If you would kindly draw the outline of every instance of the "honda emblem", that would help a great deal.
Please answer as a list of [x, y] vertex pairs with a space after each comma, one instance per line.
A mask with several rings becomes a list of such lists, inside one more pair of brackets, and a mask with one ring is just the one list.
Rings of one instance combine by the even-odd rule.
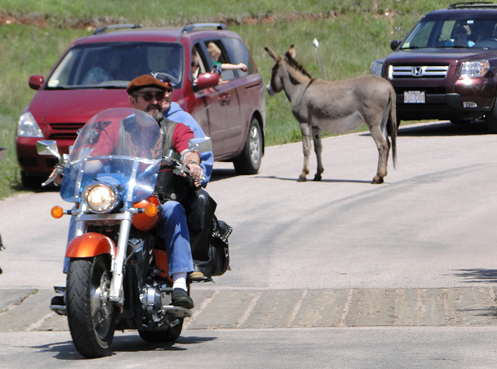
[[419, 77], [423, 75], [423, 72], [422, 67], [413, 67], [412, 71], [412, 75], [416, 77]]

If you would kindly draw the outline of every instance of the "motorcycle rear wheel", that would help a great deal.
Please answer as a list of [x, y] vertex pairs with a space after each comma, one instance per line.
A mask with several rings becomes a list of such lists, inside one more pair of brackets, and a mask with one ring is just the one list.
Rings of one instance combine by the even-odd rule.
[[88, 358], [95, 358], [105, 356], [108, 352], [113, 339], [115, 326], [115, 309], [108, 299], [110, 290], [111, 275], [109, 258], [104, 255], [100, 255], [89, 259], [71, 259], [67, 274], [66, 296], [67, 312], [69, 327], [73, 342], [78, 352]]
[[141, 338], [145, 341], [150, 343], [169, 342], [173, 342], [180, 337], [183, 325], [183, 318], [178, 318], [170, 317], [169, 322], [174, 325], [174, 326], [165, 331], [140, 331], [139, 329], [139, 334]]

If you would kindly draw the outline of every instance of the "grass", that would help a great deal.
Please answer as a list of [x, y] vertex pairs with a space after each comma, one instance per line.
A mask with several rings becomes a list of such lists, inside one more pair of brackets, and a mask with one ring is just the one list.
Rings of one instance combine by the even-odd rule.
[[[297, 0], [289, 3], [285, 0], [264, 0], [220, 2], [209, 0], [180, 7], [157, 1], [150, 0], [146, 6], [133, 0], [20, 0], [0, 0], [0, 15], [6, 15], [17, 20], [0, 26], [0, 146], [9, 147], [7, 158], [0, 160], [0, 199], [11, 196], [21, 190], [19, 169], [16, 162], [14, 141], [17, 120], [34, 95], [27, 82], [30, 75], [39, 74], [46, 76], [60, 55], [75, 39], [90, 34], [95, 28], [108, 23], [140, 23], [145, 26], [183, 25], [195, 22], [226, 22], [230, 24], [230, 29], [240, 34], [247, 44], [265, 82], [269, 81], [273, 61], [264, 50], [265, 45], [281, 55], [294, 43], [297, 50], [297, 60], [316, 78], [322, 78], [316, 51], [312, 42], [315, 37], [320, 43], [319, 52], [323, 65], [326, 79], [332, 80], [348, 78], [369, 73], [371, 61], [388, 55], [390, 41], [404, 36], [423, 14], [449, 4], [438, 0], [407, 1], [403, 0]], [[266, 98], [267, 145], [272, 145], [300, 141], [300, 130], [290, 111], [290, 105], [284, 94]]]
[[13, 13], [46, 16], [50, 19], [78, 20], [74, 24], [78, 21], [96, 17], [107, 17], [113, 20], [128, 20], [141, 23], [150, 22], [156, 24], [163, 22], [168, 24], [190, 22], [212, 21], [220, 18], [237, 20], [247, 17], [252, 17], [256, 18], [270, 16], [283, 19], [300, 14], [317, 14], [321, 13], [325, 15], [332, 13], [338, 15], [382, 13], [394, 11], [401, 15], [409, 15], [417, 18], [431, 10], [447, 6], [449, 2], [437, 0], [419, 0], [415, 1], [395, 0], [296, 0], [289, 2], [285, 0], [253, 0], [249, 2], [236, 0], [228, 2], [221, 2], [214, 0], [205, 0], [200, 3], [186, 3], [179, 6], [167, 2], [150, 0], [145, 6], [141, 3], [134, 0], [77, 0], [73, 1], [65, 0], [0, 0], [0, 9]]

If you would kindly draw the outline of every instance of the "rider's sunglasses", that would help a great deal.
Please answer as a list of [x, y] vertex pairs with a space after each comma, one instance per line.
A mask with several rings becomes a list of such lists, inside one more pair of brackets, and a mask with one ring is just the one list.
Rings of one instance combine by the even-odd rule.
[[141, 94], [136, 94], [136, 96], [139, 96], [143, 98], [146, 102], [150, 102], [151, 101], [155, 98], [157, 101], [161, 101], [164, 100], [165, 96], [165, 93], [161, 92], [154, 93], [148, 92]]

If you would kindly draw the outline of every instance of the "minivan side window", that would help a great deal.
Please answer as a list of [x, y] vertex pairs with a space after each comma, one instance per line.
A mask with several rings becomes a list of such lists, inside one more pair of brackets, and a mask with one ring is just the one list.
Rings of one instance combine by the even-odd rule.
[[[223, 44], [218, 40], [208, 40], [210, 41], [205, 41], [206, 48], [211, 42], [213, 43], [221, 50], [221, 54], [218, 60], [218, 62], [223, 63], [221, 64], [228, 63], [232, 63], [232, 62], [227, 54]], [[226, 81], [235, 79], [236, 77], [235, 71], [231, 70], [224, 70], [223, 68], [222, 75], [222, 80]]]
[[247, 65], [248, 71], [244, 72], [240, 70], [237, 70], [239, 77], [245, 76], [253, 73], [253, 63], [247, 50], [243, 42], [238, 39], [234, 38], [224, 38], [223, 40], [228, 46], [232, 53], [232, 59], [233, 64], [243, 63]]

